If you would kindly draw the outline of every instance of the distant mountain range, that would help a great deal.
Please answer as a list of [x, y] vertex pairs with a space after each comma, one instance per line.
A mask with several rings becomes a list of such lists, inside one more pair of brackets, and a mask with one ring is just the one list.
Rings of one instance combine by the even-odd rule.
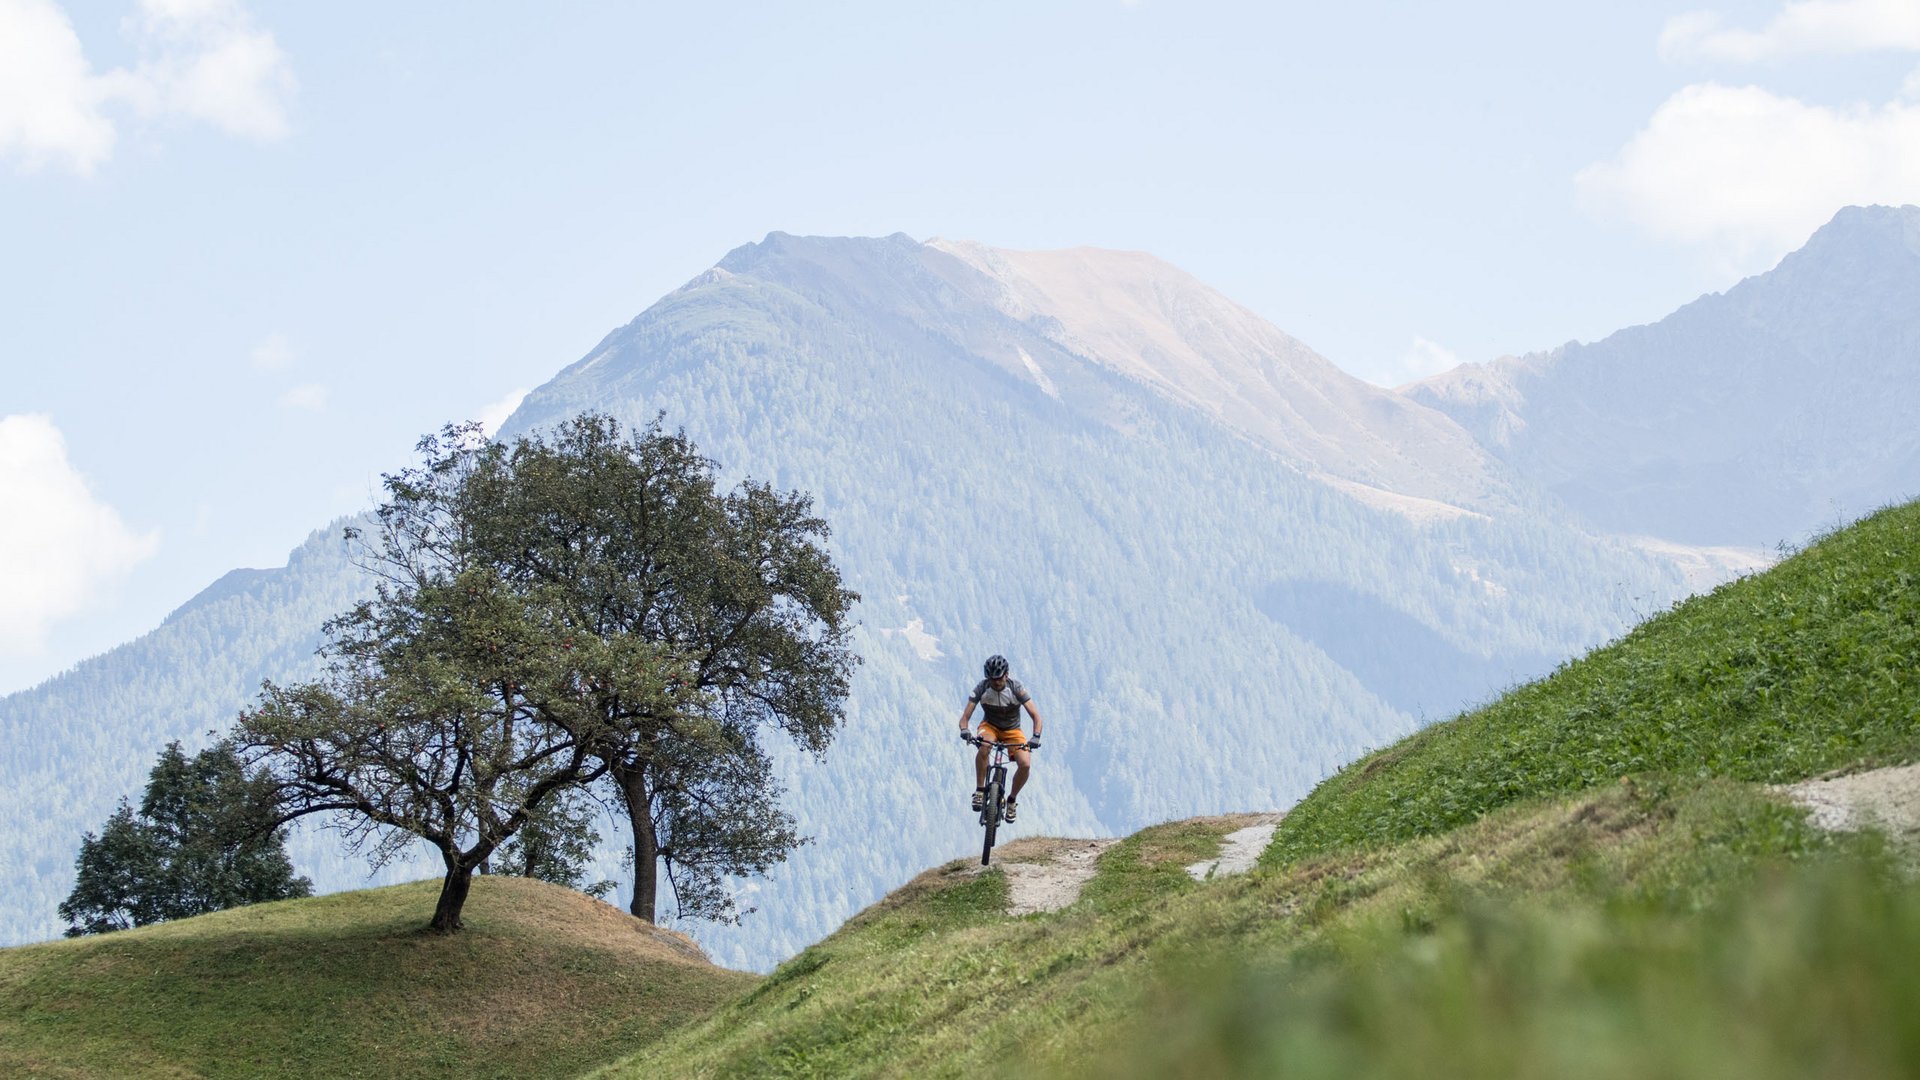
[[1706, 545], [1771, 546], [1853, 518], [1920, 490], [1920, 207], [1848, 207], [1773, 270], [1691, 303], [1655, 324], [1623, 330], [1596, 343], [1462, 367], [1405, 388], [1408, 397], [1447, 413], [1527, 480], [1564, 501], [1599, 529]]
[[[813, 492], [860, 608], [862, 665], [843, 734], [822, 760], [783, 754], [790, 804], [815, 841], [767, 880], [741, 883], [751, 914], [741, 928], [689, 927], [723, 964], [767, 967], [918, 869], [969, 847], [968, 771], [951, 727], [985, 654], [1006, 653], [1050, 725], [1021, 830], [1078, 835], [1123, 832], [1169, 817], [1286, 805], [1355, 754], [1554, 666], [1691, 590], [1761, 561], [1751, 550], [1818, 524], [1821, 477], [1851, 476], [1844, 499], [1881, 502], [1904, 492], [1899, 457], [1884, 400], [1913, 392], [1913, 305], [1891, 311], [1899, 281], [1914, 281], [1913, 213], [1850, 210], [1772, 274], [1601, 343], [1454, 373], [1396, 393], [1366, 385], [1189, 276], [1148, 255], [1091, 250], [1012, 252], [947, 241], [770, 237], [732, 252], [528, 396], [501, 436], [530, 432], [587, 408], [684, 428], [726, 472]], [[313, 537], [283, 570], [245, 572], [217, 584], [152, 633], [0, 705], [0, 812], [21, 825], [0, 846], [0, 930], [10, 942], [52, 936], [81, 830], [96, 828], [170, 737], [197, 743], [250, 699], [259, 680], [307, 671], [320, 620], [366, 588], [340, 552], [337, 525]], [[1792, 396], [1755, 377], [1722, 399], [1728, 336], [1756, 332], [1698, 316], [1738, 295], [1737, 313], [1833, 368], [1824, 382], [1881, 436], [1817, 430], [1847, 410], [1795, 381]], [[1788, 429], [1803, 424], [1796, 498], [1762, 498], [1770, 477], [1714, 470], [1776, 445], [1752, 431]], [[325, 889], [366, 884], [365, 866], [310, 830], [293, 857]], [[1641, 383], [1639, 414], [1605, 371], [1658, 375], [1697, 420], [1652, 425], [1643, 414], [1663, 400]], [[1739, 527], [1680, 529], [1686, 483], [1712, 480], [1693, 500], [1741, 506]], [[1607, 496], [1604, 447], [1647, 492], [1667, 477], [1672, 513], [1632, 493]], [[1627, 346], [1642, 339], [1669, 351], [1644, 364]], [[1588, 386], [1590, 417], [1571, 403], [1571, 386]]]

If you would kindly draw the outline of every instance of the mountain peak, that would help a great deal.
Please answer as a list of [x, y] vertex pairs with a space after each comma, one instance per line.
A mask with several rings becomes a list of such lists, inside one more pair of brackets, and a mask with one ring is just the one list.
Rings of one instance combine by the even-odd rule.
[[1791, 275], [1870, 265], [1884, 267], [1913, 264], [1920, 255], [1920, 206], [1846, 206], [1811, 236], [1804, 246], [1782, 259], [1777, 271]]

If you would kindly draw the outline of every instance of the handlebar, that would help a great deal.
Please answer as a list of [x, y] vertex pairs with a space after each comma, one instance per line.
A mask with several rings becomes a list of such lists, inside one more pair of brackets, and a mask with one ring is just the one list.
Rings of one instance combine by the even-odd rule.
[[1016, 744], [1003, 743], [991, 740], [987, 740], [971, 733], [963, 732], [959, 735], [962, 741], [976, 746], [991, 746], [1009, 749], [1025, 749], [1032, 750], [1041, 748], [1041, 742], [1037, 738], [1028, 742]]

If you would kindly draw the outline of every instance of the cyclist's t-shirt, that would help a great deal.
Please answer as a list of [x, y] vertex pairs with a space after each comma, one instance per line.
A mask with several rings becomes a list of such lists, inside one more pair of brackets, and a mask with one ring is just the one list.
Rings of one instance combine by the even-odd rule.
[[1020, 707], [1031, 699], [1020, 682], [1008, 676], [1004, 689], [994, 690], [990, 680], [983, 680], [977, 684], [968, 698], [982, 706], [986, 721], [999, 730], [1017, 730], [1021, 728]]

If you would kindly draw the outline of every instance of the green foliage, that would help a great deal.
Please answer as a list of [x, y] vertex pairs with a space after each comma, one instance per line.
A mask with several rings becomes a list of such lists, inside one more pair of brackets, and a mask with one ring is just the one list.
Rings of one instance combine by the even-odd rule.
[[295, 875], [284, 849], [285, 831], [278, 828], [272, 781], [247, 774], [232, 746], [221, 744], [188, 758], [176, 741], [165, 748], [151, 772], [138, 813], [123, 800], [97, 837], [90, 832], [83, 838], [76, 865], [78, 882], [59, 910], [71, 936], [121, 930], [242, 905], [310, 895], [311, 881]]
[[537, 809], [519, 831], [505, 843], [483, 872], [529, 877], [581, 891], [602, 899], [615, 888], [610, 880], [586, 884], [587, 868], [601, 842], [601, 836], [593, 827], [596, 805], [584, 799], [562, 797], [549, 800]]
[[1728, 584], [1645, 622], [1622, 639], [1475, 712], [1432, 728], [1346, 767], [1290, 812], [1266, 858], [1279, 864], [1348, 847], [1377, 845], [1447, 831], [1514, 800], [1581, 789], [1652, 771], [1768, 782], [1797, 780], [1839, 767], [1920, 758], [1920, 503], [1889, 509], [1827, 538], [1767, 572]]
[[[236, 732], [253, 754], [274, 769], [295, 814], [331, 813], [381, 861], [419, 836], [441, 853], [447, 877], [431, 926], [454, 932], [471, 875], [499, 852], [506, 864], [567, 878], [586, 858], [585, 828], [559, 807], [604, 777], [628, 810], [635, 842], [635, 913], [653, 919], [656, 863], [665, 862], [682, 914], [727, 919], [735, 909], [725, 876], [765, 872], [800, 841], [759, 738], [762, 728], [777, 727], [807, 751], [822, 752], [836, 728], [854, 662], [846, 616], [854, 600], [820, 543], [828, 531], [805, 497], [749, 482], [721, 495], [708, 462], [685, 437], [652, 426], [628, 439], [611, 418], [587, 414], [564, 423], [552, 434], [491, 443], [469, 424], [421, 440], [422, 463], [390, 476], [366, 566], [379, 577], [375, 597], [328, 622], [323, 679], [286, 688], [267, 682], [257, 710], [243, 716]], [[529, 824], [535, 837], [503, 850]]]
[[[724, 920], [737, 916], [728, 877], [763, 874], [801, 842], [760, 736], [777, 729], [805, 751], [822, 753], [839, 725], [853, 667], [849, 613], [858, 596], [845, 588], [824, 544], [829, 532], [806, 496], [746, 480], [725, 494], [717, 489], [713, 466], [682, 433], [666, 433], [659, 419], [628, 437], [613, 418], [589, 413], [561, 422], [551, 434], [480, 448], [458, 464], [465, 472], [451, 503], [473, 557], [530, 596], [556, 621], [588, 747], [628, 812], [636, 874], [633, 911], [651, 920], [655, 915], [656, 865], [665, 865], [679, 915]], [[665, 672], [663, 680], [636, 679], [636, 669]], [[415, 486], [432, 490], [432, 469]]]
[[[252, 757], [272, 771], [289, 816], [329, 813], [355, 843], [371, 844], [376, 864], [397, 855], [418, 836], [441, 854], [447, 876], [430, 925], [441, 932], [457, 932], [472, 874], [552, 799], [600, 778], [606, 767], [588, 748], [603, 732], [584, 700], [573, 646], [577, 633], [542, 592], [510, 577], [474, 545], [471, 492], [480, 461], [502, 452], [468, 425], [421, 441], [424, 464], [387, 477], [388, 500], [377, 510], [379, 529], [362, 554], [378, 580], [375, 597], [326, 622], [323, 678], [288, 688], [265, 682], [258, 708], [240, 716], [234, 736]], [[658, 656], [629, 656], [616, 681], [629, 696], [656, 695], [673, 674]]]
[[1920, 947], [1920, 891], [1874, 864], [1830, 858], [1769, 874], [1696, 911], [1621, 901], [1547, 905], [1517, 896], [1475, 897], [1414, 927], [1379, 918], [1334, 937], [1325, 949], [1249, 959], [1218, 955], [1192, 965], [1153, 991], [1136, 1029], [1073, 1075], [1159, 1077], [1551, 1077], [1579, 1080], [1649, 1077], [1909, 1077], [1920, 1073], [1920, 970], [1910, 961]]

